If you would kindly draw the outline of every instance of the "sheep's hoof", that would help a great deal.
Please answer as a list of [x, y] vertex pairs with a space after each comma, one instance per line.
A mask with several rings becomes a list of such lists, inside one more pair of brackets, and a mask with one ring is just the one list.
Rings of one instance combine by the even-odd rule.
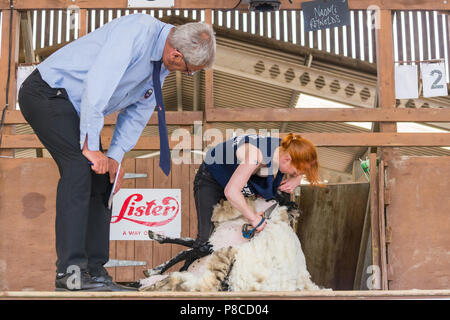
[[149, 229], [148, 234], [149, 238], [158, 242], [159, 243], [163, 243], [164, 241], [164, 237], [159, 234], [156, 233], [150, 230]]
[[147, 278], [155, 275], [159, 275], [161, 274], [161, 270], [153, 269], [148, 269], [143, 271], [144, 274]]

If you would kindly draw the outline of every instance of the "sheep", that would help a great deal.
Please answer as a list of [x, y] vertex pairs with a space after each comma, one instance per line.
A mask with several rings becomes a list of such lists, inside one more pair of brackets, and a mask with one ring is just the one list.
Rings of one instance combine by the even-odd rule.
[[[209, 240], [212, 247], [210, 254], [198, 259], [188, 267], [186, 271], [173, 272], [166, 275], [160, 274], [168, 268], [166, 263], [144, 272], [147, 277], [139, 281], [141, 291], [285, 291], [308, 290], [320, 290], [319, 286], [313, 283], [307, 269], [304, 255], [298, 238], [290, 224], [298, 216], [298, 212], [279, 205], [274, 209], [263, 231], [257, 234], [250, 240], [242, 236], [242, 225], [247, 222], [240, 213], [232, 207], [228, 201], [224, 201], [215, 206], [212, 218], [215, 228]], [[263, 199], [247, 198], [247, 203], [257, 212], [263, 211], [274, 203]], [[169, 239], [151, 232], [148, 236], [161, 243], [171, 242], [189, 245], [193, 243], [193, 239]], [[187, 250], [182, 252], [177, 256], [182, 256], [193, 251]]]

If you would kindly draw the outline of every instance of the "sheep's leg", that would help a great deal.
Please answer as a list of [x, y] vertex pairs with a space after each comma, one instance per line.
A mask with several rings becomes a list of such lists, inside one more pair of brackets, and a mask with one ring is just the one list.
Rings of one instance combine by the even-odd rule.
[[144, 270], [143, 272], [146, 277], [149, 277], [154, 275], [158, 275], [163, 273], [171, 267], [177, 263], [186, 259], [192, 255], [194, 249], [187, 249], [189, 250], [182, 251], [179, 253], [174, 257], [168, 261], [163, 263], [156, 267], [152, 269]]
[[156, 241], [161, 244], [165, 243], [169, 243], [181, 245], [192, 248], [194, 244], [195, 240], [191, 238], [173, 238], [164, 236], [153, 232], [149, 230], [148, 232], [149, 238]]
[[179, 270], [180, 272], [185, 271], [187, 271], [190, 265], [196, 260], [213, 253], [212, 245], [208, 242], [202, 244], [198, 247], [194, 248], [195, 250], [192, 255], [189, 256], [185, 259], [186, 261], [182, 268]]
[[226, 289], [224, 285], [233, 265], [236, 253], [236, 249], [229, 247], [227, 248], [223, 248], [218, 251], [213, 253], [210, 260], [207, 272], [203, 273], [196, 281], [192, 281], [192, 277], [187, 277], [188, 273], [175, 272], [170, 274], [165, 278], [148, 287], [140, 289], [142, 291], [191, 291], [212, 292]]

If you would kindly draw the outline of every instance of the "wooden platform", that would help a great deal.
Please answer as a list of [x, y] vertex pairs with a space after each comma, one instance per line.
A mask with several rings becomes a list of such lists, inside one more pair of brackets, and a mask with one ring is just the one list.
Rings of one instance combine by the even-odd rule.
[[450, 299], [450, 290], [396, 290], [382, 291], [309, 291], [287, 292], [57, 292], [35, 291], [4, 291], [0, 292], [0, 299], [102, 299], [152, 299], [157, 300], [161, 299], [192, 300], [234, 300], [238, 299], [247, 300], [320, 300], [350, 300], [409, 299]]

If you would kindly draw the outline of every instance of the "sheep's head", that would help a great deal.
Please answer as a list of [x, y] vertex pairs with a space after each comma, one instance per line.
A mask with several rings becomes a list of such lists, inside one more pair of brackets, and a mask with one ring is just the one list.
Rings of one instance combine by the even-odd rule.
[[[289, 195], [284, 193], [279, 192], [275, 198], [271, 200], [267, 200], [253, 196], [247, 197], [246, 200], [248, 205], [256, 212], [263, 212], [275, 202], [279, 205], [272, 214], [270, 218], [273, 222], [278, 221], [291, 224], [300, 216], [300, 211], [297, 204], [294, 202], [290, 201]], [[242, 217], [242, 214], [231, 205], [229, 201], [221, 201], [214, 207], [213, 214], [211, 219], [214, 224], [217, 225], [223, 222], [233, 220]]]
[[301, 214], [302, 213], [296, 202], [290, 200], [290, 194], [284, 192], [278, 191], [277, 192], [275, 196], [272, 200], [267, 201], [271, 201], [275, 200], [280, 206], [285, 208], [286, 209], [286, 213], [288, 216], [288, 222], [291, 226], [295, 220], [296, 221]]

